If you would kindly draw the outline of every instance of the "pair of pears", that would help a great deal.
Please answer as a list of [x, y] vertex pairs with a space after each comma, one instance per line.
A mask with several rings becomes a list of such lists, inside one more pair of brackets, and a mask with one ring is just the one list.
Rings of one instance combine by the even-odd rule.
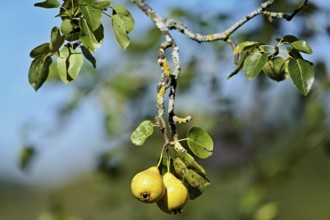
[[159, 208], [166, 213], [175, 214], [181, 212], [188, 199], [189, 194], [187, 189], [184, 184], [171, 173], [169, 172], [165, 173], [163, 177], [161, 175], [157, 167], [154, 166], [147, 169], [136, 174], [133, 178], [131, 184], [131, 189], [134, 196], [141, 201], [147, 203], [151, 203], [156, 202]]

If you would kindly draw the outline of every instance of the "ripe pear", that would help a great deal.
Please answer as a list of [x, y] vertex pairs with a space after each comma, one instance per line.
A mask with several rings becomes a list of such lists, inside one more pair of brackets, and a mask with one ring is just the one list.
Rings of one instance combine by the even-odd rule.
[[136, 174], [133, 178], [131, 182], [131, 190], [134, 196], [141, 201], [147, 203], [152, 203], [157, 201], [164, 195], [165, 191], [165, 185], [164, 185], [162, 177], [157, 167], [155, 166], [154, 166], [147, 169]]
[[158, 207], [163, 211], [166, 213], [173, 214], [181, 213], [182, 209], [188, 200], [189, 194], [187, 189], [185, 185], [171, 173], [169, 172], [168, 172], [164, 174], [163, 179], [164, 184], [166, 189], [164, 196], [157, 203]]

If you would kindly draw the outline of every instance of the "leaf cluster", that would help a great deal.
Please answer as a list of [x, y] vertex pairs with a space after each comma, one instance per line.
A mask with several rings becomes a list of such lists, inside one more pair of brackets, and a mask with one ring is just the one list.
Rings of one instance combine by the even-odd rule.
[[[302, 57], [301, 53], [310, 54], [313, 52], [310, 46], [307, 42], [292, 35], [288, 35], [277, 39], [278, 44], [274, 46], [262, 44], [263, 43], [252, 41], [246, 41], [238, 44], [234, 50], [234, 55], [236, 56], [241, 55], [235, 69], [229, 76], [229, 78], [238, 73], [242, 68], [245, 76], [250, 80], [254, 79], [262, 72], [271, 79], [276, 81], [280, 81], [291, 78], [297, 89], [304, 95], [308, 94], [314, 81], [315, 74], [313, 68], [313, 64]], [[281, 46], [286, 46], [282, 51]]]
[[[172, 148], [167, 149], [168, 157], [162, 157], [163, 151], [161, 154], [161, 163], [159, 168], [162, 174], [166, 173], [168, 170], [169, 159], [171, 162], [171, 168], [175, 171], [176, 175], [186, 183], [190, 195], [190, 199], [194, 199], [201, 195], [205, 190], [205, 189], [210, 183], [206, 175], [205, 169], [199, 164], [197, 162], [194, 157], [205, 159], [212, 155], [213, 148], [214, 146], [213, 141], [209, 134], [201, 127], [193, 126], [188, 130], [186, 138], [181, 140], [171, 142], [170, 144]], [[137, 146], [142, 146], [146, 140], [148, 138], [152, 135], [155, 126], [150, 120], [145, 120], [139, 124], [139, 125], [132, 133], [130, 138], [133, 144]], [[180, 141], [186, 141], [190, 151], [189, 153], [181, 144]]]
[[[51, 31], [50, 43], [44, 43], [36, 47], [30, 52], [30, 56], [34, 59], [31, 64], [28, 75], [31, 86], [37, 91], [47, 79], [50, 71], [50, 66], [53, 61], [52, 57], [56, 55], [56, 70], [61, 80], [65, 83], [71, 82], [76, 79], [83, 64], [83, 56], [96, 68], [96, 60], [93, 55], [102, 45], [104, 40], [104, 27], [102, 23], [102, 16], [106, 15], [111, 18], [116, 40], [121, 47], [125, 49], [129, 46], [130, 42], [128, 34], [133, 30], [135, 23], [133, 18], [128, 10], [123, 6], [111, 6], [111, 0], [64, 0], [62, 5], [58, 0], [48, 0], [34, 4], [36, 7], [49, 8], [60, 8], [59, 13], [56, 17], [62, 18], [60, 27], [53, 27]], [[112, 16], [108, 15], [104, 11], [111, 7], [114, 14]], [[77, 49], [79, 46], [80, 50]]]

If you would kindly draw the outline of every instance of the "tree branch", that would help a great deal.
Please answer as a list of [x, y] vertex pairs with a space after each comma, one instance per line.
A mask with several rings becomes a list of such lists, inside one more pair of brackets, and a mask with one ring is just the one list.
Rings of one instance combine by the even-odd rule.
[[264, 15], [268, 16], [269, 20], [272, 21], [274, 19], [286, 19], [287, 21], [291, 21], [296, 15], [296, 14], [306, 6], [309, 0], [304, 0], [304, 1], [298, 8], [294, 10], [292, 14], [288, 14], [280, 12], [276, 12], [264, 11], [263, 12]]
[[[247, 22], [257, 16], [261, 14], [268, 16], [270, 20], [277, 18], [283, 18], [289, 21], [309, 2], [306, 0], [290, 15], [283, 13], [266, 11], [267, 8], [273, 4], [276, 0], [269, 0], [264, 2], [256, 9], [245, 16], [223, 32], [203, 35], [203, 34], [193, 32], [182, 23], [178, 23], [172, 19], [167, 19], [163, 18], [158, 14], [143, 0], [132, 0], [132, 2], [148, 16], [155, 25], [162, 33], [165, 39], [165, 40], [160, 46], [158, 53], [158, 62], [162, 70], [162, 75], [157, 87], [157, 105], [158, 113], [157, 118], [159, 122], [159, 126], [164, 136], [166, 147], [169, 142], [167, 127], [164, 116], [165, 110], [164, 97], [168, 88], [170, 89], [167, 113], [168, 113], [168, 123], [171, 135], [174, 141], [178, 140], [178, 137], [176, 129], [176, 123], [183, 123], [191, 120], [191, 117], [181, 118], [177, 117], [174, 112], [174, 107], [177, 83], [181, 68], [179, 53], [179, 48], [169, 32], [171, 30], [175, 30], [181, 32], [189, 38], [198, 42], [208, 42], [222, 40], [231, 45], [234, 51], [236, 46], [235, 42], [229, 38], [233, 33]], [[172, 48], [171, 56], [173, 65], [173, 70], [172, 72], [168, 61], [165, 56], [165, 51], [170, 48]]]

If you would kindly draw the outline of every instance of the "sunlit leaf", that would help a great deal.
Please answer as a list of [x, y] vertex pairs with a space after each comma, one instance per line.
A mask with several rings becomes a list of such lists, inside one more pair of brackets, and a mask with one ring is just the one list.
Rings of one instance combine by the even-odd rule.
[[236, 55], [240, 53], [247, 48], [252, 46], [256, 46], [259, 45], [259, 42], [251, 41], [247, 41], [243, 42], [237, 45], [235, 49], [234, 50], [233, 54]]
[[92, 6], [80, 4], [80, 9], [84, 18], [87, 22], [91, 30], [94, 31], [101, 25], [102, 13], [103, 12], [99, 9]]
[[146, 120], [139, 124], [139, 125], [133, 132], [130, 137], [132, 143], [138, 146], [139, 146], [143, 145], [146, 139], [150, 136], [151, 136], [154, 130], [154, 126], [152, 122], [148, 120]]
[[30, 85], [37, 91], [43, 84], [46, 80], [49, 74], [49, 68], [52, 62], [51, 55], [52, 54], [45, 54], [47, 55], [40, 56], [34, 59], [32, 62], [30, 67], [28, 76]]
[[188, 146], [195, 155], [201, 158], [206, 158], [212, 155], [213, 147], [213, 140], [205, 130], [199, 127], [194, 126], [188, 130], [187, 139]]
[[82, 5], [83, 5], [94, 6], [92, 7], [102, 10], [108, 9], [106, 8], [110, 7], [111, 1], [112, 0], [79, 0], [79, 4]]
[[204, 168], [199, 164], [197, 162], [194, 158], [193, 156], [186, 152], [184, 153], [179, 153], [178, 155], [181, 160], [190, 168], [194, 170], [198, 173], [206, 177], [206, 172]]
[[116, 14], [123, 20], [125, 29], [126, 29], [126, 32], [129, 33], [134, 29], [135, 23], [135, 22], [131, 14], [127, 9], [126, 7], [122, 6], [116, 6], [113, 8], [114, 12], [114, 16]]
[[184, 175], [184, 179], [193, 187], [198, 188], [204, 188], [210, 184], [210, 183], [207, 179], [200, 175], [196, 172], [194, 170], [188, 169], [187, 170]]
[[185, 173], [186, 173], [188, 168], [186, 164], [179, 158], [175, 158], [175, 160], [173, 162], [173, 166], [175, 171], [180, 177], [184, 177]]
[[80, 20], [80, 26], [81, 30], [80, 35], [80, 39], [83, 45], [88, 49], [94, 52], [100, 47], [102, 43], [101, 43], [96, 39], [95, 35], [91, 29], [89, 27], [86, 20], [82, 18]]
[[58, 51], [63, 44], [64, 42], [64, 38], [65, 37], [61, 36], [59, 28], [55, 27], [53, 27], [51, 31], [51, 41], [50, 46], [49, 46], [51, 51], [54, 53]]
[[64, 47], [60, 52], [60, 54], [57, 58], [57, 67], [59, 75], [61, 79], [64, 83], [67, 83], [72, 81], [76, 79], [80, 71], [81, 67], [83, 63], [83, 58], [81, 52], [77, 50], [74, 50], [68, 47]]
[[56, 8], [60, 7], [60, 4], [58, 0], [45, 0], [47, 1], [36, 3], [33, 5], [37, 7], [48, 8]]
[[297, 50], [304, 53], [311, 54], [313, 53], [312, 49], [309, 44], [305, 41], [303, 40], [297, 40], [299, 41], [295, 41], [289, 44], [291, 45], [291, 46]]
[[261, 71], [263, 67], [267, 61], [268, 57], [267, 54], [263, 54], [256, 52], [253, 53], [247, 56], [244, 63], [243, 68], [244, 73], [249, 80], [251, 80], [258, 76], [258, 75]]
[[292, 80], [297, 88], [303, 95], [307, 95], [311, 88], [314, 81], [315, 74], [312, 66], [311, 63], [310, 63], [300, 58], [296, 59], [293, 58], [289, 60], [287, 68]]
[[125, 49], [129, 46], [130, 42], [127, 31], [125, 25], [125, 21], [117, 14], [116, 14], [112, 16], [112, 23], [115, 35], [115, 38], [118, 44], [124, 49]]

